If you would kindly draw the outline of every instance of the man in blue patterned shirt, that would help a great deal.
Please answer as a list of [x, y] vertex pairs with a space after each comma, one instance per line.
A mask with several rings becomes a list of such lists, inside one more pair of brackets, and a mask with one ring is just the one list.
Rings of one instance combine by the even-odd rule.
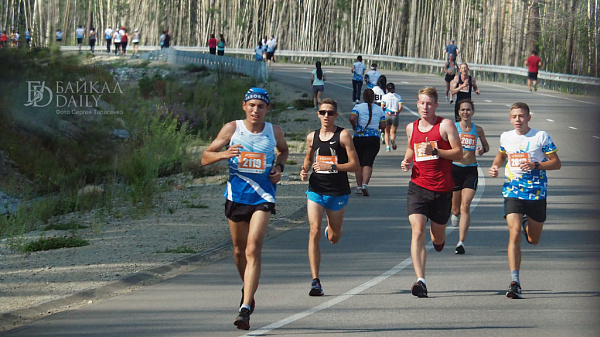
[[543, 224], [546, 219], [547, 170], [557, 170], [561, 168], [561, 162], [557, 153], [557, 147], [547, 132], [530, 128], [528, 124], [531, 119], [530, 111], [528, 105], [519, 101], [510, 107], [510, 121], [515, 129], [503, 133], [500, 138], [500, 149], [489, 170], [490, 177], [497, 177], [500, 166], [506, 162], [505, 173], [505, 182], [503, 186], [504, 206], [504, 211], [509, 230], [508, 259], [512, 277], [512, 282], [505, 296], [515, 299], [522, 298], [519, 276], [521, 258], [520, 241], [521, 243], [521, 230], [530, 244], [537, 244], [541, 236]]

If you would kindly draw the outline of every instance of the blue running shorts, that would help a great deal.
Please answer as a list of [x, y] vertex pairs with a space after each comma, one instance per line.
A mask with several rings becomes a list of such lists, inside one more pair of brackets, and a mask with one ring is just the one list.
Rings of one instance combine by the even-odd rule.
[[349, 195], [335, 196], [331, 196], [319, 194], [311, 191], [306, 191], [307, 198], [312, 201], [328, 209], [333, 211], [337, 211], [343, 209], [348, 203], [349, 199]]

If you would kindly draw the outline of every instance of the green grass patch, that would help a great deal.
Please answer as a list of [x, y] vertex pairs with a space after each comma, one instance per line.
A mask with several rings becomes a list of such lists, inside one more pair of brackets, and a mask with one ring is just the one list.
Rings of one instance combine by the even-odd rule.
[[63, 231], [76, 230], [81, 229], [85, 229], [89, 227], [85, 226], [84, 226], [76, 222], [69, 222], [65, 223], [60, 223], [47, 225], [41, 230], [46, 231], [54, 230]]
[[41, 238], [35, 241], [27, 243], [23, 246], [23, 252], [31, 252], [44, 251], [64, 248], [68, 248], [81, 247], [89, 245], [88, 241], [80, 237], [76, 236], [70, 236], [66, 237], [61, 237]]

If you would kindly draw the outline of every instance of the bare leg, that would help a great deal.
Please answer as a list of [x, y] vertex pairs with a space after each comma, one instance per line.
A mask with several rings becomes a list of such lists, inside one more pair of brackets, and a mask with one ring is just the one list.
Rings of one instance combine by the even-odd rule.
[[425, 278], [425, 268], [427, 255], [425, 247], [425, 234], [427, 218], [425, 215], [419, 214], [409, 214], [409, 220], [411, 224], [412, 231], [411, 246], [411, 255], [413, 263], [414, 270], [417, 278]]

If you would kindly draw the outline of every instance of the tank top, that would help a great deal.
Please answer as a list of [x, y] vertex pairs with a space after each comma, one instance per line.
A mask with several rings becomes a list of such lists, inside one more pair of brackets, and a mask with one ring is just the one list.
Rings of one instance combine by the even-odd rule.
[[[348, 180], [347, 172], [333, 171], [335, 172], [323, 171], [313, 171], [309, 179], [309, 191], [330, 196], [336, 196], [349, 195], [351, 191]], [[344, 129], [338, 126], [334, 134], [330, 139], [324, 140], [320, 140], [320, 129], [315, 130], [312, 146], [314, 153], [314, 162], [321, 161], [336, 164], [343, 164], [348, 162], [348, 156], [346, 150], [340, 145], [340, 134]]]
[[249, 205], [255, 205], [267, 202], [275, 203], [275, 199], [276, 185], [269, 180], [269, 175], [275, 159], [274, 150], [277, 144], [271, 123], [266, 122], [263, 130], [259, 133], [253, 133], [248, 130], [242, 120], [236, 120], [236, 129], [232, 137], [229, 145], [242, 144], [241, 155], [229, 159], [229, 177], [224, 195], [229, 200], [238, 203]]
[[442, 138], [439, 129], [443, 118], [438, 116], [433, 127], [427, 132], [422, 132], [418, 129], [420, 118], [413, 123], [413, 129], [410, 144], [414, 152], [414, 164], [412, 170], [411, 179], [415, 184], [432, 191], [441, 193], [452, 192], [454, 185], [454, 181], [452, 177], [452, 161], [438, 156], [426, 156], [424, 153], [426, 137], [430, 143], [434, 142], [437, 144], [436, 148], [446, 150], [451, 149], [450, 143]]
[[[456, 102], [460, 101], [461, 99], [470, 98], [471, 98], [472, 84], [472, 78], [469, 74], [468, 83], [468, 88], [467, 92], [461, 91], [458, 92]], [[464, 83], [462, 79], [462, 77], [459, 73], [459, 78], [457, 87], [461, 86]]]

